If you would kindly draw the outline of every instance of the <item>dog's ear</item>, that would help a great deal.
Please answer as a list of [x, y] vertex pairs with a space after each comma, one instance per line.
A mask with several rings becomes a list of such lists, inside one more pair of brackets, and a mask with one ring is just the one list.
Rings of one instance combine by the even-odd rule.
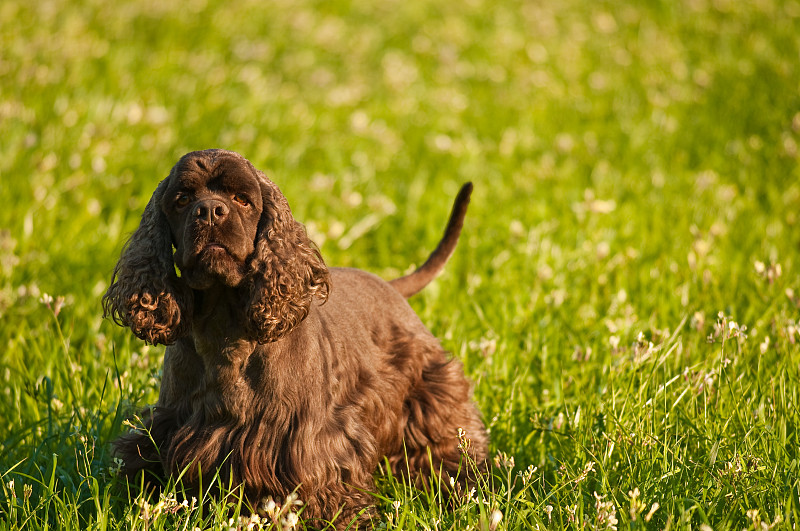
[[145, 209], [139, 226], [126, 245], [114, 270], [111, 284], [102, 300], [104, 316], [110, 316], [117, 324], [129, 327], [137, 337], [151, 344], [170, 344], [189, 331], [191, 292], [178, 277], [175, 270], [170, 229], [165, 216], [160, 207], [161, 199], [168, 185], [169, 177], [159, 184]]
[[308, 237], [304, 227], [293, 218], [287, 201], [276, 185], [259, 173], [263, 200], [263, 210], [258, 230], [253, 260], [251, 264], [252, 278], [249, 304], [247, 308], [248, 325], [251, 336], [260, 343], [272, 342], [285, 335], [305, 318], [315, 297], [326, 300], [329, 292], [329, 272], [318, 250]]

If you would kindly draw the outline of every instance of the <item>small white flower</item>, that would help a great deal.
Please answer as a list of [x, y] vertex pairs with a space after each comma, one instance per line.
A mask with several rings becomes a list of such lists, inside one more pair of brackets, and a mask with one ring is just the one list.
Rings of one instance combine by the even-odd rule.
[[277, 507], [277, 505], [274, 500], [270, 497], [270, 498], [263, 502], [262, 501], [262, 506], [264, 511], [271, 516], [273, 515]]
[[494, 531], [498, 526], [503, 517], [503, 513], [496, 509], [492, 511], [491, 516], [489, 528], [490, 530]]
[[764, 340], [759, 346], [760, 352], [761, 354], [765, 354], [769, 348], [770, 344], [771, 341], [769, 336], [765, 336]]
[[655, 502], [654, 502], [646, 516], [644, 518], [645, 522], [649, 522], [655, 513], [659, 508], [660, 507], [659, 503]]
[[294, 529], [297, 524], [299, 519], [296, 513], [290, 512], [285, 517], [282, 522], [284, 526], [289, 528]]

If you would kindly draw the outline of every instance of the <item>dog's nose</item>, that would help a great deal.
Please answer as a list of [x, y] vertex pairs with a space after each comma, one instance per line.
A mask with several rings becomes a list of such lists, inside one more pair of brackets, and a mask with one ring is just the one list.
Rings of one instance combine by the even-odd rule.
[[196, 219], [202, 223], [210, 225], [221, 222], [229, 214], [229, 209], [227, 205], [221, 201], [217, 200], [204, 200], [196, 203], [194, 210], [194, 215]]

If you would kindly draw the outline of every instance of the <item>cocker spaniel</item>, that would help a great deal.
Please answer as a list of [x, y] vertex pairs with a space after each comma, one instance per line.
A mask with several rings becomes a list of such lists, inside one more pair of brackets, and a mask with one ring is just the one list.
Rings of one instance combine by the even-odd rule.
[[[334, 519], [339, 528], [370, 513], [373, 474], [385, 457], [393, 473], [425, 484], [432, 475], [462, 481], [470, 473], [464, 461], [480, 465], [486, 462], [488, 437], [460, 363], [450, 358], [406, 302], [438, 273], [455, 248], [472, 189], [467, 183], [458, 194], [444, 237], [427, 262], [411, 274], [389, 282], [357, 269], [328, 268], [276, 185], [240, 154], [219, 149], [185, 154], [156, 189], [145, 210], [139, 226], [123, 250], [103, 302], [104, 313], [148, 343], [166, 345], [159, 399], [145, 419], [145, 429], [124, 434], [113, 444], [129, 478], [143, 472], [151, 478], [177, 477], [194, 490], [218, 472], [224, 484], [240, 485], [251, 507], [267, 495], [285, 499], [294, 489], [306, 504], [302, 516], [319, 526]], [[470, 441], [460, 445], [460, 429]]]

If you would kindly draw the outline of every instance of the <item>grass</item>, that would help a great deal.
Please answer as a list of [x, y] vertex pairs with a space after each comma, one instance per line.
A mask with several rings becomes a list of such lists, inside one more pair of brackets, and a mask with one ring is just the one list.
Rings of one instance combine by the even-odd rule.
[[[109, 445], [134, 409], [156, 401], [161, 353], [101, 317], [100, 299], [122, 245], [160, 178], [188, 150], [218, 146], [239, 151], [272, 176], [331, 264], [360, 267], [391, 279], [421, 261], [436, 243], [458, 185], [471, 179], [476, 186], [462, 241], [445, 274], [411, 303], [430, 328], [465, 365], [491, 432], [497, 472], [468, 499], [448, 509], [437, 492], [417, 492], [398, 479], [377, 474], [380, 526], [387, 529], [729, 529], [796, 528], [800, 511], [800, 280], [800, 165], [800, 5], [795, 1], [684, 0], [527, 2], [510, 0], [348, 2], [189, 0], [183, 3], [82, 0], [29, 2], [10, 0], [0, 4], [0, 369], [0, 529], [176, 529], [246, 527], [224, 503], [184, 505], [177, 486], [163, 499], [143, 499], [114, 477]], [[279, 528], [300, 508], [288, 504], [274, 520]]]

